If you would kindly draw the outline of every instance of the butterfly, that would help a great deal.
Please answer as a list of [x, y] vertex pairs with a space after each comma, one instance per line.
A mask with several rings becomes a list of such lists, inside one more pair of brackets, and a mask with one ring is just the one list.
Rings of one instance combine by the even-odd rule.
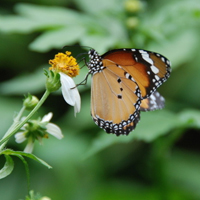
[[160, 54], [154, 52], [138, 49], [117, 49], [111, 50], [100, 56], [94, 49], [90, 49], [88, 53], [89, 57], [89, 62], [86, 64], [90, 71], [87, 73], [92, 75], [91, 92], [91, 114], [94, 121], [97, 125], [108, 133], [112, 133], [118, 135], [128, 135], [136, 126], [140, 119], [140, 111], [149, 111], [164, 108], [164, 98], [155, 90], [164, 82], [169, 78], [171, 70], [170, 65], [170, 61], [165, 57]]

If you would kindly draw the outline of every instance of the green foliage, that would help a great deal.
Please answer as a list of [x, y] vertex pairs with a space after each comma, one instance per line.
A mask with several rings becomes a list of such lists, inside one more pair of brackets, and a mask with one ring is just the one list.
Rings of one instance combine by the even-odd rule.
[[[90, 0], [60, 1], [55, 4], [51, 2], [38, 0], [31, 3], [16, 3], [12, 5], [14, 1], [3, 2], [6, 6], [0, 8], [0, 77], [0, 100], [1, 138], [20, 108], [24, 94], [30, 93], [40, 97], [45, 88], [45, 79], [43, 68], [48, 69], [48, 61], [53, 58], [56, 53], [68, 50], [75, 56], [80, 53], [84, 53], [89, 49], [72, 46], [77, 44], [91, 47], [102, 53], [115, 48], [139, 48], [158, 52], [166, 56], [172, 63], [172, 74], [168, 81], [160, 87], [159, 92], [166, 98], [166, 106], [163, 110], [146, 113], [142, 113], [141, 120], [134, 131], [128, 136], [122, 136], [108, 135], [94, 124], [90, 115], [90, 76], [86, 85], [77, 87], [81, 93], [82, 108], [80, 113], [74, 118], [73, 108], [66, 104], [59, 92], [52, 93], [37, 116], [52, 111], [54, 115], [54, 120], [61, 128], [65, 137], [62, 141], [57, 141], [50, 137], [42, 146], [35, 146], [35, 154], [45, 160], [53, 166], [52, 170], [48, 171], [30, 160], [31, 188], [54, 199], [85, 199], [90, 200], [111, 199], [174, 200], [200, 200], [199, 154], [200, 106], [199, 102], [200, 96], [199, 88], [200, 72], [199, 64], [200, 60], [199, 52], [200, 40], [199, 34], [200, 28], [200, 7], [199, 0], [181, 1], [177, 0], [163, 1], [156, 0], [142, 1], [142, 9], [137, 12], [131, 12], [125, 8], [125, 0]], [[9, 177], [1, 180], [0, 185], [1, 198], [5, 200], [10, 199], [23, 199], [26, 195], [26, 178], [20, 176], [25, 170], [13, 156], [29, 157], [50, 168], [48, 164], [32, 154], [21, 153], [22, 147], [11, 140], [7, 146], [18, 151], [4, 150], [6, 162], [3, 166], [4, 158], [0, 160], [0, 173], [1, 179], [13, 172]], [[74, 80], [78, 84], [83, 80], [88, 71], [85, 66]], [[138, 20], [138, 24], [129, 27], [128, 20], [133, 17]], [[13, 159], [17, 168], [13, 171]], [[80, 66], [85, 65], [81, 61]]]
[[5, 178], [7, 176], [13, 171], [14, 167], [14, 163], [12, 159], [9, 155], [5, 155], [6, 161], [3, 168], [0, 170], [0, 179]]
[[52, 168], [51, 166], [44, 161], [39, 158], [36, 156], [32, 154], [22, 152], [18, 151], [15, 151], [8, 149], [5, 150], [1, 153], [8, 156], [18, 156], [22, 157], [22, 156], [30, 158], [36, 161], [50, 169], [51, 168]]

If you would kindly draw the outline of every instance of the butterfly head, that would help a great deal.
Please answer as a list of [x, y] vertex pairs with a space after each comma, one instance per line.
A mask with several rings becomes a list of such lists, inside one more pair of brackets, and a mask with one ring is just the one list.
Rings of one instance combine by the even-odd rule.
[[88, 53], [89, 57], [89, 63], [88, 61], [87, 66], [90, 70], [90, 73], [94, 75], [96, 73], [97, 73], [101, 72], [104, 68], [102, 61], [102, 57], [93, 49], [91, 49], [91, 51], [90, 49]]

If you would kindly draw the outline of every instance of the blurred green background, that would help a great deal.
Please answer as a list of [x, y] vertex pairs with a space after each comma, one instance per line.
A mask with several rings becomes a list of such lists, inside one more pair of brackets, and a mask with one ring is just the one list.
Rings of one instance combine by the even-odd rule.
[[[76, 47], [62, 48], [66, 45], [85, 45], [93, 48], [102, 54], [110, 49], [121, 48], [138, 48], [158, 52], [166, 56], [172, 63], [172, 74], [168, 81], [160, 87], [159, 92], [166, 98], [166, 107], [162, 110], [141, 114], [141, 120], [136, 129], [128, 136], [117, 136], [107, 134], [95, 125], [90, 115], [90, 76], [87, 85], [79, 87], [82, 100], [82, 111], [74, 117], [73, 108], [65, 103], [60, 92], [52, 93], [36, 116], [42, 116], [50, 111], [54, 112], [53, 122], [60, 126], [65, 136], [63, 140], [59, 141], [52, 137], [47, 140], [43, 140], [43, 145], [36, 144], [34, 154], [48, 162], [54, 168], [50, 170], [35, 162], [28, 159], [31, 176], [31, 189], [55, 200], [59, 199], [76, 200], [128, 200], [132, 199], [143, 200], [200, 200], [200, 135], [200, 87], [200, 0], [150, 0], [146, 1], [128, 0], [35, 0], [24, 1], [10, 0], [0, 0], [0, 101], [1, 137], [11, 123], [15, 113], [21, 109], [23, 95], [29, 93], [41, 97], [45, 89], [45, 79], [43, 68], [49, 69], [48, 60], [53, 58], [56, 53], [68, 50], [75, 56], [81, 53], [85, 53], [88, 49]], [[13, 173], [4, 179], [0, 180], [0, 200], [7, 200], [24, 199], [28, 193], [24, 166], [18, 159], [14, 159], [15, 167]], [[17, 150], [23, 150], [25, 144], [18, 144], [13, 140], [9, 142], [8, 147]], [[79, 83], [87, 73], [88, 69], [84, 67], [75, 81]], [[1, 168], [5, 160], [1, 156], [0, 161]]]

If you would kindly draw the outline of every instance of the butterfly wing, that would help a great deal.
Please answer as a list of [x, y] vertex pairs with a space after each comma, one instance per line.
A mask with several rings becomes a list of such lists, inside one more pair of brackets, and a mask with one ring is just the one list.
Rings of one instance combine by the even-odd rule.
[[160, 54], [144, 50], [134, 49], [117, 49], [115, 50], [109, 51], [103, 55], [102, 56], [103, 59], [107, 59], [117, 64], [123, 68], [126, 72], [132, 76], [132, 77], [136, 82], [138, 84], [141, 91], [142, 98], [144, 99], [148, 97], [164, 82], [165, 82], [170, 75], [171, 69], [169, 60]]
[[163, 108], [165, 104], [165, 100], [163, 96], [161, 96], [159, 92], [155, 91], [154, 93], [150, 95], [151, 96], [147, 98], [142, 100], [141, 103], [140, 107], [140, 111], [151, 111], [159, 109], [162, 109]]
[[105, 68], [99, 73], [94, 74], [92, 77], [91, 100], [91, 114], [95, 122], [98, 126], [102, 128], [108, 133], [114, 133], [118, 135], [122, 134], [127, 135], [134, 129], [140, 118], [139, 114], [141, 94], [138, 86], [136, 82], [132, 79], [126, 77], [127, 75], [125, 71], [114, 63], [108, 60], [103, 60], [103, 65]]

